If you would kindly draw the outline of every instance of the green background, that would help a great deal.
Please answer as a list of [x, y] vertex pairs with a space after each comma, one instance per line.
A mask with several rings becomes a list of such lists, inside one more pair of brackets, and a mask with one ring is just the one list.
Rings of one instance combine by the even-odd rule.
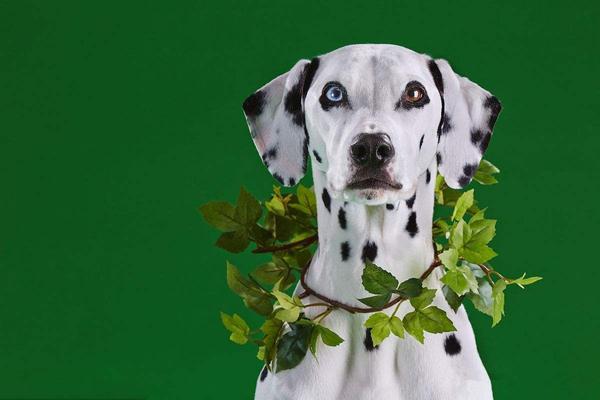
[[0, 1], [0, 399], [52, 398], [251, 399], [260, 365], [253, 348], [230, 344], [218, 318], [219, 311], [240, 312], [243, 306], [226, 287], [224, 261], [226, 256], [247, 271], [258, 262], [249, 256], [230, 256], [212, 245], [218, 234], [201, 220], [197, 206], [212, 199], [234, 200], [241, 184], [260, 197], [268, 195], [273, 181], [258, 159], [241, 111], [241, 102], [250, 93], [303, 58], [308, 58], [347, 44], [365, 42], [394, 43], [449, 60], [456, 70], [497, 95], [504, 104], [487, 157], [502, 168], [501, 185], [477, 189], [480, 199], [500, 221], [494, 247], [500, 254], [495, 265], [512, 277], [523, 270], [546, 278], [526, 291], [509, 288], [506, 320], [492, 330], [488, 318], [471, 312], [482, 356], [493, 381], [497, 399], [600, 399], [597, 370], [599, 321], [596, 286], [600, 275], [595, 255], [598, 220], [598, 52], [598, 7], [591, 1], [548, 2], [506, 1], [399, 2], [331, 0], [326, 2], [140, 1]]

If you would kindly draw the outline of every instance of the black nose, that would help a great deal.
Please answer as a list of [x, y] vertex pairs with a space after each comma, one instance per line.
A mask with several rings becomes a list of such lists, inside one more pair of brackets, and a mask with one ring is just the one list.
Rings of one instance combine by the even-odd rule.
[[350, 148], [351, 157], [356, 165], [368, 167], [381, 167], [387, 164], [394, 155], [394, 149], [387, 134], [380, 133], [370, 134], [363, 133], [359, 135], [357, 140]]

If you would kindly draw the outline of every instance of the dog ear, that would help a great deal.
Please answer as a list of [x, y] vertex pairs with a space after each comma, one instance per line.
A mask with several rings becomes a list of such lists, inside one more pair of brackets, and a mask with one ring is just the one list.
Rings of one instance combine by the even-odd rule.
[[263, 162], [275, 179], [285, 186], [293, 186], [304, 176], [307, 167], [308, 151], [308, 136], [305, 131], [305, 127], [303, 103], [306, 92], [318, 64], [318, 58], [311, 62], [307, 60], [301, 60], [288, 72], [276, 78], [248, 97], [242, 105], [253, 140]]
[[445, 60], [430, 60], [429, 67], [443, 100], [443, 107], [441, 119], [438, 129], [438, 167], [441, 174], [449, 186], [456, 189], [464, 188], [471, 181], [488, 146], [497, 117], [501, 110], [501, 105], [497, 98], [468, 79], [457, 75]]

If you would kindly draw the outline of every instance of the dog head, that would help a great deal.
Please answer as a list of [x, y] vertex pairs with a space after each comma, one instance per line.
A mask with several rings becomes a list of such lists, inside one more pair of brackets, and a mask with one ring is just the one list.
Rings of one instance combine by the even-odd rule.
[[293, 186], [305, 175], [308, 157], [312, 158], [313, 167], [324, 172], [328, 186], [334, 196], [367, 204], [382, 204], [408, 198], [414, 193], [418, 178], [437, 157], [440, 172], [450, 187], [462, 188], [470, 182], [489, 142], [494, 124], [501, 108], [497, 98], [469, 80], [456, 74], [445, 60], [436, 60], [402, 47], [391, 45], [351, 45], [311, 60], [301, 60], [288, 72], [271, 81], [246, 99], [243, 107], [253, 140], [264, 163], [275, 178], [284, 185]]

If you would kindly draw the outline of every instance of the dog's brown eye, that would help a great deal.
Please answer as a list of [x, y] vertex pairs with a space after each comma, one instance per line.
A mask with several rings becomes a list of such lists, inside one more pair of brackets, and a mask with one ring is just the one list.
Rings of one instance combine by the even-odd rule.
[[419, 87], [414, 86], [407, 88], [407, 89], [405, 93], [405, 99], [410, 102], [412, 103], [417, 102], [422, 99], [424, 95], [424, 91]]

